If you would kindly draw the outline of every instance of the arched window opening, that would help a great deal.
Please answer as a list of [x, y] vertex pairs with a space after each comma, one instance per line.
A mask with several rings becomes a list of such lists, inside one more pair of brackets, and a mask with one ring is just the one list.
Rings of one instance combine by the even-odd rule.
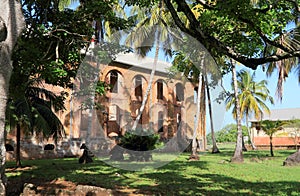
[[183, 101], [184, 99], [184, 92], [183, 85], [181, 84], [176, 84], [175, 88], [176, 94], [176, 101]]
[[114, 93], [118, 93], [118, 72], [116, 71], [111, 71], [110, 74], [110, 83], [111, 89], [110, 87], [110, 92]]
[[157, 99], [162, 100], [163, 100], [163, 81], [157, 81]]
[[163, 132], [163, 128], [164, 116], [162, 111], [161, 111], [159, 112], [158, 113], [158, 132]]
[[135, 79], [135, 93], [136, 99], [137, 97], [140, 101], [142, 98], [142, 77], [140, 76], [136, 76]]

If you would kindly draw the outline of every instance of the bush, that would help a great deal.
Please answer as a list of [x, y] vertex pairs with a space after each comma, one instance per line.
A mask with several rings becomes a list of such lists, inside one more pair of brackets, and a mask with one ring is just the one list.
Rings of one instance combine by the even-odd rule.
[[152, 159], [152, 155], [151, 155], [150, 151], [155, 149], [160, 145], [159, 138], [160, 140], [160, 135], [150, 130], [138, 129], [134, 131], [132, 130], [127, 131], [123, 137], [121, 137], [119, 145], [120, 146], [128, 150], [136, 151], [134, 152], [128, 151], [130, 156], [130, 160], [137, 161], [148, 161]]

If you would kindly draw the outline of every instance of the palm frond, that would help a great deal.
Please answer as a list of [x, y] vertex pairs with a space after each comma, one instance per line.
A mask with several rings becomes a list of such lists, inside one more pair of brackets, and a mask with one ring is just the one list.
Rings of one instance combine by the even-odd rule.
[[35, 130], [38, 132], [42, 132], [45, 137], [49, 137], [52, 136], [55, 138], [63, 136], [65, 132], [64, 133], [64, 128], [58, 117], [51, 111], [51, 109], [44, 105], [36, 104], [34, 104], [34, 108], [35, 108], [34, 112], [35, 116], [35, 121], [34, 126], [35, 124]]

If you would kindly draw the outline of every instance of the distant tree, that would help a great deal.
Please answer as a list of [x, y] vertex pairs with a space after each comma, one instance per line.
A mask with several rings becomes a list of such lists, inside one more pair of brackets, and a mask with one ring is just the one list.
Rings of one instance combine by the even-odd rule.
[[300, 120], [298, 119], [294, 120], [289, 121], [289, 124], [284, 127], [286, 127], [294, 129], [295, 130], [291, 132], [292, 137], [294, 137], [294, 140], [296, 151], [298, 151], [298, 146], [300, 135]]
[[[235, 142], [236, 142], [237, 136], [237, 125], [235, 124], [228, 124], [220, 130], [215, 132], [215, 136], [217, 144], [218, 143]], [[246, 134], [247, 134], [247, 128], [244, 126], [242, 126], [242, 129], [243, 135]], [[207, 139], [211, 144], [211, 133], [210, 133], [208, 134], [207, 135]]]
[[273, 135], [278, 131], [283, 129], [283, 126], [288, 124], [288, 122], [284, 121], [275, 121], [265, 120], [260, 123], [260, 125], [261, 129], [269, 136], [270, 140], [270, 153], [272, 157], [274, 156], [273, 147]]

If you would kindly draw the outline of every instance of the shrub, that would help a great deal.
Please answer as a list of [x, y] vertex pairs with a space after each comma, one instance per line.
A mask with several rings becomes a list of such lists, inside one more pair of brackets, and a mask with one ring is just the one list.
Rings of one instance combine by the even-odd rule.
[[127, 131], [124, 135], [120, 140], [119, 146], [132, 151], [128, 151], [130, 156], [130, 160], [137, 161], [148, 161], [153, 158], [150, 151], [156, 149], [159, 144], [160, 146], [159, 138], [160, 140], [160, 135], [151, 130], [140, 129], [134, 130], [136, 131], [131, 130]]

